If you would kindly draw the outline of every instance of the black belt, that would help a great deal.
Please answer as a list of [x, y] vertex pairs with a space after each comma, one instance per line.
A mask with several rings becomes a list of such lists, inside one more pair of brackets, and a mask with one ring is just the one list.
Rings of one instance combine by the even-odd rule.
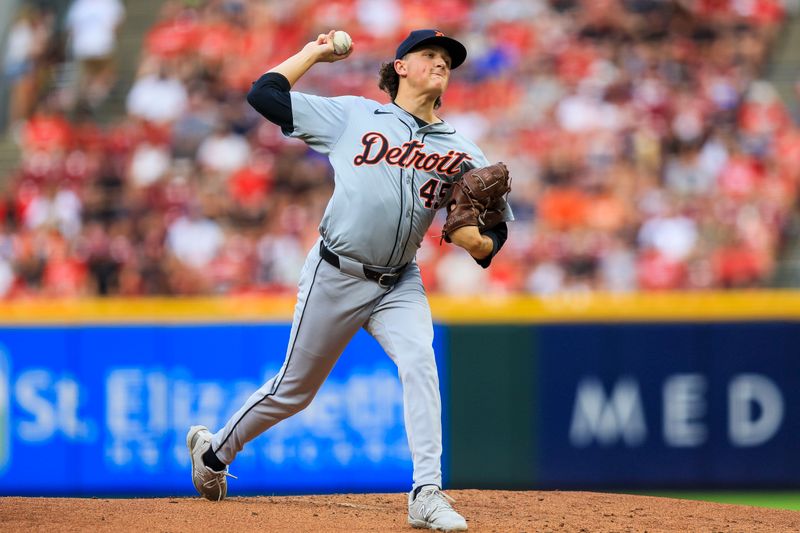
[[[380, 287], [389, 288], [395, 285], [399, 279], [403, 271], [407, 265], [402, 266], [397, 270], [393, 272], [383, 272], [370, 268], [366, 265], [362, 265], [364, 275], [366, 279], [377, 282]], [[338, 269], [340, 269], [340, 261], [338, 256], [325, 246], [323, 242], [320, 242], [320, 256], [327, 262]]]

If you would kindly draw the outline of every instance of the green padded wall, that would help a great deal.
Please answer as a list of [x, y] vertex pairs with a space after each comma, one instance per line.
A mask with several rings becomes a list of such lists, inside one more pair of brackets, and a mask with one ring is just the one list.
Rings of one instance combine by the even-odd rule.
[[530, 325], [518, 326], [490, 326], [471, 325], [449, 327], [449, 412], [444, 415], [449, 428], [449, 445], [445, 455], [449, 460], [449, 468], [445, 468], [449, 487], [454, 488], [529, 486], [535, 481], [535, 404], [536, 392], [534, 388], [536, 367], [533, 354], [534, 330]]

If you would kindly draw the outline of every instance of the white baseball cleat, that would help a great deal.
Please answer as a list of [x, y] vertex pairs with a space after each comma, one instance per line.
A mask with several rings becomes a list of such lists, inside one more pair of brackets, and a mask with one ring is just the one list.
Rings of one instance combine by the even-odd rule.
[[466, 520], [452, 508], [451, 503], [455, 501], [435, 486], [431, 485], [422, 488], [414, 499], [413, 490], [409, 493], [408, 523], [413, 527], [418, 528], [438, 529], [445, 531], [463, 531], [467, 530]]
[[225, 498], [227, 493], [227, 482], [226, 477], [235, 477], [228, 473], [227, 467], [222, 471], [215, 471], [204, 464], [202, 456], [211, 446], [212, 435], [205, 426], [198, 425], [190, 427], [186, 440], [192, 463], [192, 478], [194, 486], [200, 495], [212, 501], [219, 501]]

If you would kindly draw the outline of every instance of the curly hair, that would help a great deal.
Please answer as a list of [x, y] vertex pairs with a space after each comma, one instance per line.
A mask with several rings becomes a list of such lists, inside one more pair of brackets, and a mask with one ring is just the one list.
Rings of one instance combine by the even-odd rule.
[[[378, 87], [389, 95], [392, 101], [396, 99], [399, 87], [400, 78], [394, 67], [394, 61], [382, 63], [379, 73], [379, 80]], [[441, 97], [438, 96], [434, 104], [434, 109], [438, 109], [442, 103]]]

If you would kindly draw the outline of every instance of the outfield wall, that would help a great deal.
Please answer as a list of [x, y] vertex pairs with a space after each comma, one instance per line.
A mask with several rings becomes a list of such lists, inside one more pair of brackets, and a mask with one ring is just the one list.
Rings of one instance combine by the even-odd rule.
[[[508, 488], [796, 488], [800, 483], [800, 463], [795, 452], [800, 444], [800, 356], [800, 294], [760, 293], [572, 297], [561, 299], [454, 300], [432, 298], [445, 417], [445, 473], [449, 486]], [[192, 494], [184, 438], [187, 427], [195, 422], [218, 428], [253, 390], [280, 368], [288, 335], [293, 299], [167, 299], [0, 303], [0, 494]], [[232, 493], [281, 493], [406, 490], [410, 482], [410, 459], [402, 423], [402, 391], [393, 365], [374, 340], [361, 331], [345, 353], [310, 408], [256, 439], [234, 463]]]

